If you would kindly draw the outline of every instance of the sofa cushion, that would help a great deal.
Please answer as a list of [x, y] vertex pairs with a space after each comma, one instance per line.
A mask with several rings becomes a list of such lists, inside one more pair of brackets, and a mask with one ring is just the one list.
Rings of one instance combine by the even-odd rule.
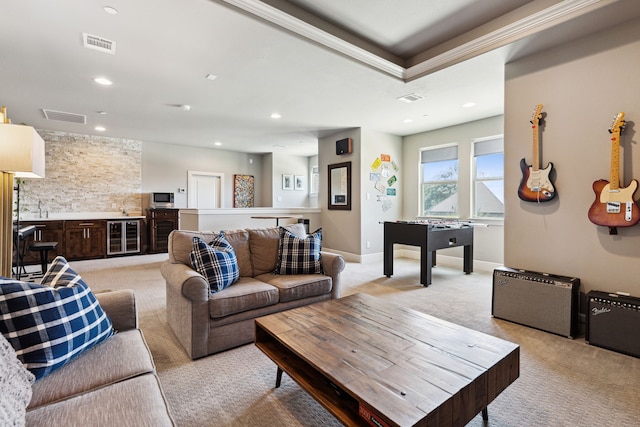
[[33, 387], [33, 396], [27, 409], [32, 409], [101, 388], [147, 373], [155, 372], [155, 366], [151, 355], [140, 329], [135, 329], [124, 332], [119, 332], [102, 344], [87, 351], [58, 370], [36, 382]]
[[219, 234], [214, 232], [193, 231], [183, 230], [174, 230], [169, 234], [168, 245], [168, 249], [169, 261], [172, 263], [182, 263], [190, 267], [191, 267], [190, 254], [193, 247], [193, 237], [199, 237], [206, 242], [209, 242]]
[[253, 267], [251, 261], [251, 257], [249, 241], [249, 233], [245, 230], [225, 230], [223, 233], [224, 237], [234, 249], [236, 256], [241, 277], [253, 277]]
[[0, 425], [5, 426], [14, 426], [23, 425], [27, 406], [31, 400], [32, 392], [31, 386], [35, 379], [34, 375], [30, 371], [26, 370], [18, 358], [13, 348], [1, 333], [0, 335]]
[[251, 310], [276, 304], [279, 300], [279, 292], [277, 288], [266, 283], [252, 278], [241, 278], [238, 282], [231, 287], [226, 289], [222, 292], [212, 294], [209, 300], [209, 312], [211, 318], [219, 318], [233, 314]]
[[68, 264], [64, 258], [59, 256], [55, 258], [42, 280], [42, 284], [27, 283], [9, 279], [0, 279], [0, 330], [16, 350], [17, 355], [27, 368], [39, 379], [59, 368], [84, 351], [109, 338], [113, 333], [111, 321], [102, 309], [88, 285], [82, 279]]
[[128, 380], [119, 382], [108, 387], [99, 388], [63, 401], [28, 410], [26, 416], [26, 424], [30, 426], [150, 426], [157, 427], [174, 425], [158, 379], [154, 374], [145, 374]]
[[198, 237], [193, 237], [193, 248], [190, 255], [191, 263], [193, 268], [206, 278], [209, 284], [209, 288], [212, 293], [218, 292], [228, 287], [237, 281], [240, 276], [237, 260], [233, 247], [226, 240], [221, 233], [214, 238], [212, 242], [208, 244]]
[[322, 273], [321, 256], [322, 228], [318, 229], [304, 238], [299, 238], [285, 228], [280, 228], [280, 236], [281, 234], [278, 257], [278, 264], [275, 270], [275, 274], [318, 274]]
[[266, 273], [255, 278], [266, 282], [278, 288], [279, 292], [279, 301], [282, 303], [330, 293], [332, 289], [332, 279], [328, 276], [316, 274], [282, 275], [278, 275], [270, 273]]
[[279, 228], [265, 228], [263, 229], [248, 229], [250, 237], [250, 247], [254, 276], [274, 271], [277, 264], [280, 241]]

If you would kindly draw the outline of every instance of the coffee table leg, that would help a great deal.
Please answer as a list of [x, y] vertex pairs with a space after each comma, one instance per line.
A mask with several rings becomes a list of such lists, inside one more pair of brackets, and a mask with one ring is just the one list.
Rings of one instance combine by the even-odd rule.
[[488, 421], [488, 409], [485, 407], [482, 411], [482, 418], [484, 421]]
[[281, 384], [282, 374], [283, 372], [281, 368], [279, 367], [277, 368], [277, 372], [276, 383], [275, 388], [279, 388]]

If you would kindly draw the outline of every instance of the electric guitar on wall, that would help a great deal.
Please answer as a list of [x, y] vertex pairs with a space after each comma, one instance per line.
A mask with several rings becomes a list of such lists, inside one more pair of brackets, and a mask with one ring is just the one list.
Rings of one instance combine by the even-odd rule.
[[619, 188], [620, 134], [625, 125], [624, 113], [620, 112], [616, 115], [610, 129], [612, 146], [611, 159], [610, 181], [598, 180], [593, 183], [593, 187], [596, 197], [588, 212], [589, 220], [595, 224], [610, 227], [610, 234], [615, 234], [615, 227], [621, 227], [632, 226], [638, 223], [640, 219], [640, 209], [634, 200], [634, 194], [638, 186], [638, 181], [633, 179], [627, 188]]
[[538, 104], [535, 109], [531, 120], [533, 135], [533, 160], [531, 165], [527, 164], [524, 158], [520, 161], [520, 166], [523, 176], [518, 191], [518, 195], [523, 201], [536, 202], [544, 202], [549, 201], [555, 198], [556, 192], [550, 176], [553, 170], [553, 165], [550, 161], [544, 169], [540, 169], [539, 146], [539, 123], [542, 116], [542, 104]]

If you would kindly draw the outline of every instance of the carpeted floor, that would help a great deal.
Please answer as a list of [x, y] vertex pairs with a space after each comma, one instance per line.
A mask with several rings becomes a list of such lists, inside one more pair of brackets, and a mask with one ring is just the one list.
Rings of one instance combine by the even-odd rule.
[[[420, 286], [418, 260], [396, 259], [393, 278], [383, 277], [381, 264], [348, 264], [343, 275], [344, 295], [362, 292], [405, 305], [443, 319], [517, 343], [521, 346], [521, 376], [489, 405], [489, 426], [640, 426], [640, 359], [591, 346], [581, 336], [573, 340], [500, 320], [491, 317], [491, 273], [478, 271], [468, 276], [456, 269], [439, 266], [433, 270], [433, 284], [427, 288]], [[178, 426], [339, 426], [338, 422], [294, 382], [285, 375], [280, 389], [274, 389], [276, 366], [252, 344], [194, 361], [190, 360], [180, 346], [166, 323], [164, 283], [159, 271], [160, 263], [167, 258], [167, 254], [157, 254], [70, 263], [95, 290], [131, 288], [135, 290], [139, 308], [140, 324], [152, 352], [168, 403]], [[468, 425], [483, 426], [482, 418], [478, 415]]]

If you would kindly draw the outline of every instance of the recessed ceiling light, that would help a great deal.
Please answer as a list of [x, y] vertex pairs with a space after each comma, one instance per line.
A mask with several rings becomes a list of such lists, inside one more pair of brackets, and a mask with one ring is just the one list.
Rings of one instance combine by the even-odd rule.
[[216, 146], [222, 146], [223, 144], [223, 143], [219, 141], [215, 141], [213, 144]]
[[270, 117], [273, 119], [280, 119], [282, 117], [280, 113], [275, 112], [270, 115]]
[[106, 13], [113, 15], [117, 15], [118, 14], [118, 10], [110, 6], [104, 6], [103, 9]]
[[101, 85], [109, 86], [113, 84], [114, 83], [110, 80], [104, 77], [98, 77], [94, 78], [94, 82], [95, 82]]
[[468, 102], [462, 105], [463, 108], [471, 108], [477, 105], [476, 104], [475, 102]]
[[279, 149], [283, 149], [288, 147], [285, 145], [277, 144], [272, 146], [274, 147], [273, 148]]
[[404, 123], [409, 123], [413, 122], [413, 119], [407, 118], [408, 119], [404, 119], [403, 122]]
[[106, 115], [108, 113], [105, 111], [97, 111], [98, 114], [102, 115]]
[[106, 131], [106, 128], [102, 126], [96, 126], [94, 129], [97, 131], [102, 132]]
[[206, 79], [210, 80], [214, 80], [218, 77], [212, 74], [207, 74], [205, 77]]
[[180, 109], [184, 111], [190, 111], [191, 107], [192, 106], [185, 104], [183, 104], [179, 106]]

